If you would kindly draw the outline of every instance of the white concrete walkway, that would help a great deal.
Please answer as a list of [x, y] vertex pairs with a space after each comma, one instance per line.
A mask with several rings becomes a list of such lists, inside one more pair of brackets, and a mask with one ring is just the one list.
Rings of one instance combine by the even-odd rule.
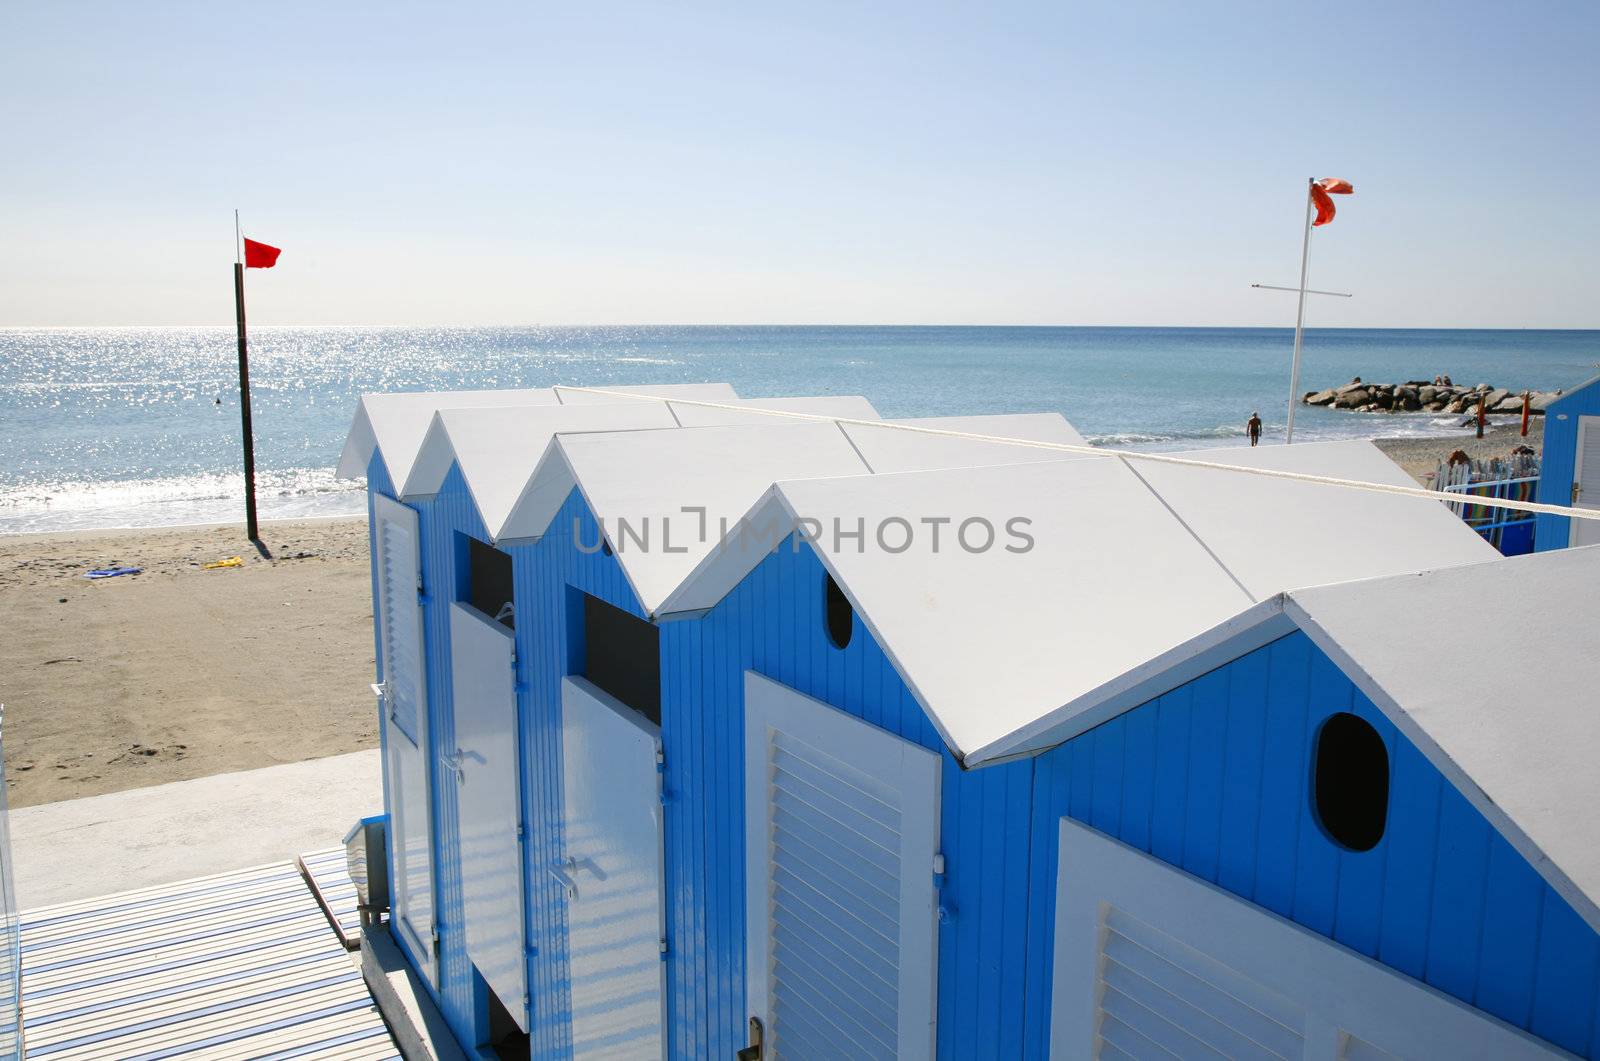
[[10, 814], [13, 869], [19, 909], [29, 909], [277, 862], [289, 863], [302, 852], [338, 846], [355, 820], [382, 812], [380, 751], [369, 751], [214, 776], [14, 810]]

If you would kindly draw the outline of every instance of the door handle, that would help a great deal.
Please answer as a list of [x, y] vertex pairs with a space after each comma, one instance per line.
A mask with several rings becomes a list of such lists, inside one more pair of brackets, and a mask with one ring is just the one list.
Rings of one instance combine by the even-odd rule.
[[568, 901], [575, 901], [578, 897], [578, 889], [575, 881], [569, 872], [575, 865], [572, 859], [568, 859], [562, 867], [551, 866], [547, 871], [549, 876], [561, 885]]
[[737, 1061], [762, 1061], [763, 1055], [763, 1028], [761, 1020], [752, 1016], [749, 1020], [749, 1045], [739, 1050], [736, 1055]]
[[453, 772], [458, 784], [464, 784], [465, 776], [463, 765], [464, 756], [461, 749], [457, 748], [455, 752], [441, 754], [440, 759], [442, 765], [448, 770]]

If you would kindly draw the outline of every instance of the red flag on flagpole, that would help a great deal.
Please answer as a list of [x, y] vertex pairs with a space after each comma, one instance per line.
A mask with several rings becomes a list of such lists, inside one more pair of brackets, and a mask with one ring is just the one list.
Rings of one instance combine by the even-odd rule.
[[1316, 217], [1311, 227], [1318, 227], [1333, 221], [1336, 211], [1330, 194], [1353, 194], [1353, 187], [1349, 181], [1336, 178], [1324, 178], [1311, 184], [1310, 193], [1316, 208]]
[[280, 248], [246, 238], [244, 238], [244, 265], [248, 268], [270, 268], [274, 266], [281, 252]]

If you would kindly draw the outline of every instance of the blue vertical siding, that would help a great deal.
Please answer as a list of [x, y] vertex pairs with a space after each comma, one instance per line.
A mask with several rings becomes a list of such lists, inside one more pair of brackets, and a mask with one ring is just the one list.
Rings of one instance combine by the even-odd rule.
[[430, 751], [428, 765], [433, 807], [434, 866], [436, 901], [435, 926], [439, 936], [439, 983], [436, 996], [445, 1019], [463, 1044], [473, 1045], [481, 1039], [480, 998], [465, 947], [457, 785], [453, 773], [442, 770], [440, 752], [455, 750], [452, 673], [450, 666], [450, 605], [459, 596], [456, 531], [486, 539], [486, 534], [458, 470], [453, 468], [436, 497], [412, 504], [418, 510], [423, 552], [423, 606]]
[[[581, 643], [582, 626], [568, 622], [571, 589], [589, 593], [638, 615], [642, 614], [614, 557], [581, 551], [573, 545], [574, 526], [581, 526], [584, 544], [598, 541], [596, 526], [575, 491], [542, 540], [510, 549], [517, 614], [516, 637], [522, 812], [525, 833], [523, 853], [530, 1006], [530, 1046], [533, 1056], [554, 1057], [570, 1054], [570, 994], [567, 967], [565, 898], [547, 871], [562, 860], [560, 687]], [[462, 535], [488, 542], [488, 536], [458, 468], [452, 468], [436, 496], [415, 503], [422, 527], [430, 736], [433, 747], [429, 770], [434, 788], [435, 865], [441, 974], [437, 999], [450, 1028], [468, 1047], [487, 1038], [485, 1000], [465, 949], [457, 793], [453, 775], [441, 770], [437, 750], [455, 748], [449, 633], [449, 605], [466, 594], [459, 580]]]
[[[1042, 1057], [1047, 1055], [1059, 818], [1071, 816], [1579, 1054], [1599, 1055], [1600, 939], [1302, 634], [1292, 635], [1240, 658], [1039, 757], [972, 771], [962, 770], [860, 620], [846, 649], [833, 648], [825, 633], [822, 566], [813, 552], [790, 541], [771, 553], [707, 616], [661, 626], [669, 1043], [673, 1057], [728, 1056], [744, 1043], [746, 1023], [743, 672], [752, 669], [941, 755], [941, 847], [947, 863], [940, 894], [937, 1046], [942, 1057]], [[573, 606], [575, 590], [643, 615], [615, 557], [575, 547], [599, 540], [594, 519], [575, 490], [541, 541], [511, 548], [515, 584], [532, 1053], [543, 1058], [570, 1055], [565, 899], [546, 871], [562, 859], [560, 686], [584, 648]], [[1322, 720], [1339, 710], [1355, 711], [1379, 729], [1391, 752], [1391, 813], [1385, 839], [1369, 853], [1345, 852], [1324, 835], [1308, 799], [1311, 746]], [[416, 504], [422, 526], [430, 729], [435, 748], [454, 748], [447, 607], [456, 598], [460, 534], [487, 539], [460, 475], [453, 469], [437, 496]], [[431, 755], [441, 981], [436, 997], [453, 1031], [468, 1046], [483, 1037], [483, 1000], [464, 949], [456, 792]], [[370, 488], [386, 493], [387, 477], [375, 460]]]
[[860, 619], [848, 647], [836, 650], [827, 640], [823, 607], [824, 569], [814, 553], [790, 540], [767, 557], [708, 616], [663, 625], [663, 722], [667, 789], [666, 828], [670, 937], [670, 1036], [674, 1057], [727, 1057], [746, 1043], [743, 672], [753, 670], [942, 755], [941, 844], [947, 867], [941, 890], [937, 1042], [940, 1057], [1013, 1057], [1021, 1054], [1030, 845], [1031, 760], [967, 772], [961, 769]]
[[[1537, 499], [1541, 503], [1566, 506], [1571, 504], [1571, 487], [1574, 480], [1580, 416], [1600, 416], [1600, 377], [1563, 396], [1549, 408], [1545, 417], [1540, 476]], [[1539, 513], [1535, 518], [1535, 549], [1541, 551], [1566, 547], [1569, 542], [1571, 519]]]
[[[1047, 1055], [1059, 819], [1070, 816], [1578, 1054], [1600, 1056], [1596, 1014], [1600, 985], [1600, 939], [1476, 810], [1301, 633], [1296, 633], [1248, 654], [1041, 756], [1036, 761], [1025, 1054], [1037, 1058]], [[1387, 830], [1376, 848], [1359, 854], [1339, 847], [1323, 833], [1311, 803], [1311, 750], [1320, 724], [1337, 711], [1351, 711], [1375, 725], [1391, 752], [1391, 797]]]

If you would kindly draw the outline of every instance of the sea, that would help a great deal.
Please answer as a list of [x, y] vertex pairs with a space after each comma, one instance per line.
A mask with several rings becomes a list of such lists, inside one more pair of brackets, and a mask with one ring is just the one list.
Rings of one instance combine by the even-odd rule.
[[[251, 333], [252, 401], [262, 518], [334, 517], [364, 510], [360, 484], [335, 479], [332, 472], [359, 396], [366, 392], [729, 381], [745, 397], [817, 394], [864, 394], [886, 418], [1057, 410], [1098, 446], [1172, 450], [1243, 444], [1245, 419], [1259, 410], [1269, 443], [1283, 434], [1293, 333], [1286, 329], [1034, 327], [661, 326], [657, 327], [306, 327], [258, 328]], [[239, 521], [243, 518], [236, 338], [231, 327], [0, 329], [0, 534]], [[1306, 332], [1301, 390], [1322, 389], [1357, 377], [1387, 382], [1449, 374], [1456, 384], [1490, 383], [1516, 390], [1569, 388], [1595, 375], [1600, 361], [1600, 331], [1329, 329]], [[1368, 415], [1301, 406], [1296, 417], [1296, 440], [1465, 434], [1460, 417], [1424, 414]]]

